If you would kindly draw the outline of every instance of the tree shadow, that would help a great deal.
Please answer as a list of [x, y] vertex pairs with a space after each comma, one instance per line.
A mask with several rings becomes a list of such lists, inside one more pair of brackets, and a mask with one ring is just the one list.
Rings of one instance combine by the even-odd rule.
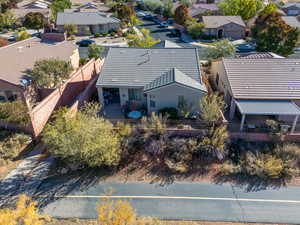
[[226, 175], [216, 174], [214, 178], [214, 182], [217, 184], [230, 183], [241, 188], [245, 189], [246, 192], [257, 192], [263, 190], [270, 189], [268, 188], [275, 189], [279, 189], [282, 187], [286, 186], [287, 183], [285, 179], [265, 179], [255, 176], [249, 176], [240, 174]]
[[83, 191], [95, 185], [100, 181], [113, 174], [112, 170], [105, 168], [86, 168], [69, 172], [63, 175], [59, 174], [56, 174], [45, 179], [37, 189], [37, 190], [34, 194], [34, 200], [38, 201], [38, 205], [41, 209], [46, 206], [50, 203], [59, 199], [75, 191]]

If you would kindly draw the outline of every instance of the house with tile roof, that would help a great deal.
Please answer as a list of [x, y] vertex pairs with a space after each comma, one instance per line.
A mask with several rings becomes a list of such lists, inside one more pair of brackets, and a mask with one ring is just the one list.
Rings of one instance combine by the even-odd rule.
[[120, 25], [120, 20], [116, 18], [112, 17], [108, 14], [99, 12], [60, 12], [62, 13], [58, 13], [56, 23], [57, 30], [63, 32], [65, 31], [64, 26], [65, 25], [71, 25], [69, 24], [77, 25], [77, 31], [78, 29], [77, 35], [88, 35], [98, 33], [105, 33], [119, 29]]
[[28, 70], [32, 69], [36, 61], [43, 59], [56, 58], [70, 62], [74, 69], [79, 68], [79, 57], [78, 46], [73, 43], [68, 41], [60, 42], [44, 42], [38, 38], [35, 37], [18, 42], [0, 48], [0, 65], [1, 69], [0, 74], [0, 102], [5, 101], [12, 101], [18, 99], [22, 100], [29, 106], [31, 97], [30, 88], [31, 80], [29, 75], [28, 77]]
[[223, 38], [240, 39], [244, 37], [245, 36], [245, 32], [246, 26], [244, 22], [240, 16], [204, 16], [203, 15], [202, 20], [205, 25], [205, 29], [204, 34], [209, 36], [213, 36], [217, 38]]
[[278, 58], [270, 58], [269, 56], [265, 58], [225, 58], [212, 63], [212, 80], [217, 90], [224, 95], [225, 101], [229, 107], [229, 119], [231, 120], [237, 117], [241, 119], [240, 130], [243, 131], [245, 123], [257, 116], [260, 122], [264, 122], [268, 118], [276, 119], [283, 121], [290, 126], [292, 132], [294, 132], [297, 124], [300, 113], [300, 59]]
[[285, 12], [287, 16], [296, 16], [300, 15], [300, 3], [296, 2], [292, 3], [294, 2], [291, 2], [286, 4], [280, 9]]
[[107, 55], [96, 85], [98, 90], [99, 100], [106, 108], [110, 104], [117, 104], [121, 107], [132, 103], [142, 106], [147, 109], [148, 115], [165, 107], [172, 107], [177, 108], [179, 102], [185, 100], [189, 105], [193, 105], [195, 111], [199, 111], [201, 97], [208, 92], [202, 80], [198, 56], [197, 49], [193, 48], [110, 48]]
[[294, 28], [296, 28], [300, 29], [300, 22], [296, 16], [282, 16], [282, 20], [288, 25]]

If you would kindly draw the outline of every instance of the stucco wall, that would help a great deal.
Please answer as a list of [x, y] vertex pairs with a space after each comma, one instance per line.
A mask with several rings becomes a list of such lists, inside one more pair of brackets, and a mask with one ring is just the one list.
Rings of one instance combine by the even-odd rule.
[[223, 30], [223, 37], [226, 38], [240, 39], [244, 37], [245, 33], [245, 28], [237, 24], [231, 23], [223, 26], [221, 26], [217, 28], [210, 29], [206, 29], [204, 33], [207, 35], [218, 36], [218, 32], [219, 30]]
[[[187, 102], [187, 103], [192, 105], [193, 110], [198, 111], [199, 111], [200, 104], [200, 100], [204, 93], [200, 93], [200, 92], [190, 88], [181, 86], [174, 84], [175, 85], [163, 87], [159, 89], [156, 89], [152, 91], [147, 94], [147, 99], [148, 113], [151, 114], [151, 113], [159, 110], [166, 107], [172, 107], [177, 108], [178, 106], [178, 100], [179, 96], [184, 96], [184, 98]], [[155, 103], [155, 107], [150, 107], [150, 102], [152, 99]]]

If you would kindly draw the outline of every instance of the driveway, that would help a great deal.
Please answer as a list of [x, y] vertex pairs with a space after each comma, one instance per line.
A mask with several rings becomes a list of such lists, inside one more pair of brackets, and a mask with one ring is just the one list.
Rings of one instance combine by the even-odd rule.
[[[96, 218], [97, 214], [96, 209], [97, 205], [111, 187], [114, 191], [113, 195], [107, 197], [114, 199], [129, 200], [136, 210], [139, 216], [151, 216], [163, 219], [178, 220], [196, 220], [250, 222], [277, 223], [285, 223], [300, 224], [300, 187], [290, 187], [278, 189], [269, 189], [253, 192], [245, 192], [244, 188], [235, 187], [229, 184], [217, 185], [219, 184], [197, 183], [174, 183], [167, 185], [162, 185], [139, 182], [130, 182], [126, 183], [116, 182], [102, 182], [93, 185], [83, 191], [72, 191], [66, 195], [59, 193], [52, 197], [52, 201], [43, 208], [43, 212], [48, 215], [59, 218], [73, 218], [74, 216], [80, 218]], [[39, 188], [47, 190], [53, 184], [45, 182]]]

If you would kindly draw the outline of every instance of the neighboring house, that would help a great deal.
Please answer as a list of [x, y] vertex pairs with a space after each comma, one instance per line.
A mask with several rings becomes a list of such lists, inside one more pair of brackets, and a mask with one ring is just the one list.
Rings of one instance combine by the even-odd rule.
[[153, 46], [155, 48], [180, 48], [182, 47], [173, 42], [168, 40], [164, 40], [158, 43]]
[[217, 15], [219, 13], [219, 9], [217, 5], [218, 4], [193, 4], [192, 7], [189, 8], [189, 15], [192, 17], [196, 18], [200, 18], [203, 14], [208, 13], [210, 13], [210, 15]]
[[[211, 3], [212, 4], [204, 3], [196, 3], [198, 4], [193, 4], [189, 9], [189, 16], [196, 18], [200, 18], [204, 13], [208, 13], [208, 12], [214, 15], [218, 14], [219, 10], [217, 4]], [[175, 12], [176, 8], [180, 6], [181, 4], [181, 2], [180, 1], [176, 1], [173, 5], [173, 12]]]
[[[232, 119], [236, 116], [241, 116], [240, 130], [242, 131], [247, 120], [254, 116], [265, 116], [276, 118], [282, 120], [291, 125], [291, 132], [294, 132], [300, 113], [300, 108], [297, 106], [300, 105], [300, 85], [298, 81], [300, 80], [300, 59], [274, 58], [236, 58], [234, 59], [226, 58], [212, 63], [212, 75], [211, 79], [219, 92], [224, 94], [225, 101], [230, 108], [229, 118]], [[259, 121], [264, 122], [263, 117]]]
[[300, 23], [296, 16], [282, 16], [283, 21], [290, 26], [296, 28], [300, 28]]
[[44, 17], [46, 21], [46, 22], [50, 22], [51, 13], [51, 9], [49, 8], [41, 8], [43, 9], [37, 8], [33, 9], [29, 8], [16, 8], [11, 10], [14, 14], [16, 19], [21, 22], [23, 22], [27, 14], [32, 12], [33, 13], [41, 13]]
[[223, 38], [240, 39], [245, 37], [245, 32], [246, 26], [244, 22], [240, 16], [203, 16], [202, 18], [203, 22], [205, 25], [205, 29], [204, 33], [205, 35], [214, 36], [217, 38]]
[[36, 9], [44, 9], [49, 8], [49, 7], [51, 3], [50, 1], [40, 0], [36, 0], [38, 1], [24, 1], [20, 2], [17, 6], [19, 7], [17, 8], [21, 8]]
[[296, 3], [297, 2], [293, 3], [288, 3], [284, 5], [281, 9], [285, 12], [287, 16], [296, 16], [300, 15], [300, 3]]
[[281, 56], [271, 52], [250, 52], [248, 53], [238, 53], [236, 54], [236, 58], [249, 59], [262, 59], [279, 58], [285, 58]]
[[[147, 110], [148, 114], [159, 110], [166, 107], [171, 107], [178, 108], [178, 104], [183, 101], [193, 106], [195, 111], [199, 111], [200, 99], [207, 91], [206, 87], [202, 81], [198, 56], [197, 49], [191, 48], [110, 48], [104, 63], [103, 67], [96, 85], [98, 90], [99, 100], [103, 105], [113, 103], [121, 106], [125, 106], [132, 103], [139, 105], [143, 105]], [[106, 101], [106, 96], [113, 96], [110, 102]]]
[[27, 73], [27, 71], [33, 68], [35, 62], [38, 60], [50, 58], [58, 58], [63, 60], [70, 61], [75, 70], [79, 65], [79, 57], [78, 48], [73, 42], [45, 43], [38, 38], [34, 37], [26, 40], [17, 42], [13, 44], [0, 48], [0, 101], [10, 101], [18, 99], [22, 99], [30, 107], [31, 94], [30, 91], [30, 78]]
[[106, 6], [102, 3], [88, 2], [90, 3], [83, 4], [79, 6], [72, 6], [72, 8], [70, 9], [65, 9], [64, 12], [101, 12], [105, 13], [110, 11], [110, 8]]
[[120, 20], [116, 18], [112, 17], [111, 18], [108, 14], [97, 12], [64, 12], [62, 13], [58, 13], [56, 23], [57, 30], [64, 32], [64, 25], [72, 24], [77, 25], [78, 32], [77, 35], [88, 35], [98, 33], [105, 33], [119, 29], [120, 25]]

